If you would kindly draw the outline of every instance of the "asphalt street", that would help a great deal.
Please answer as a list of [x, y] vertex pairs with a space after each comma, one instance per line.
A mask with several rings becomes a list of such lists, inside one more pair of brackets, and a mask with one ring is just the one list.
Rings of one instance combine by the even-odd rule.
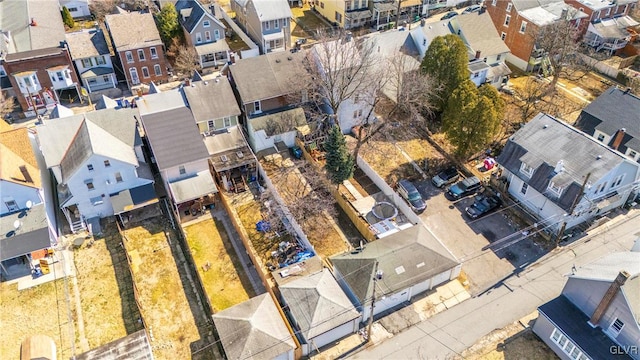
[[634, 242], [640, 235], [640, 211], [634, 210], [628, 214], [617, 218], [596, 229], [580, 240], [549, 253], [525, 269], [499, 283], [493, 288], [452, 308], [415, 325], [387, 340], [364, 349], [352, 355], [350, 359], [442, 359], [457, 355], [472, 345], [478, 340], [495, 329], [499, 329], [535, 311], [537, 307], [559, 295], [573, 266], [579, 267], [611, 252], [629, 251]]

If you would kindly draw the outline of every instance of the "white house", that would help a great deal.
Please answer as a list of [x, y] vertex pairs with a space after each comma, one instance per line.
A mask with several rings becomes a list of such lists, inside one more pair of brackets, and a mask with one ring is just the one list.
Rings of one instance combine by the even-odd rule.
[[[409, 301], [414, 297], [450, 280], [457, 278], [461, 270], [461, 266], [451, 254], [433, 235], [427, 228], [421, 225], [416, 225], [409, 228], [367, 244], [364, 249], [354, 252], [337, 255], [330, 258], [338, 282], [362, 315], [363, 323], [371, 316], [371, 302], [374, 286], [376, 299], [373, 316]], [[378, 273], [374, 272], [376, 261], [378, 265]]]
[[47, 121], [37, 127], [39, 144], [47, 166], [52, 172], [56, 179], [59, 206], [66, 218], [72, 231], [87, 227], [90, 223], [99, 226], [97, 219], [119, 214], [157, 202], [151, 171], [143, 156], [142, 145], [136, 122], [137, 112], [133, 109], [105, 109], [74, 116]]
[[94, 91], [117, 87], [117, 80], [112, 63], [110, 53], [102, 30], [85, 30], [77, 32], [69, 33], [65, 34], [67, 46], [78, 73], [85, 88], [90, 93]]
[[297, 107], [292, 109], [272, 114], [247, 119], [247, 131], [249, 144], [256, 153], [263, 150], [271, 148], [276, 148], [276, 143], [281, 142], [285, 144], [289, 148], [294, 146], [297, 132], [296, 127], [302, 126], [307, 124], [304, 109]]
[[74, 19], [91, 17], [89, 6], [89, 0], [59, 0], [60, 7], [62, 8], [63, 6], [67, 8]]
[[222, 75], [214, 79], [205, 81], [201, 79], [199, 75], [194, 77], [188, 86], [183, 87], [183, 91], [186, 97], [188, 105], [192, 112], [198, 127], [199, 132], [202, 134], [220, 131], [238, 125], [241, 112], [228, 79]]
[[230, 2], [232, 9], [236, 14], [236, 20], [245, 31], [259, 46], [262, 54], [272, 52], [285, 51], [291, 48], [291, 23], [292, 14], [287, 0], [273, 0], [269, 1], [255, 0], [234, 0]]
[[521, 204], [527, 211], [538, 219], [538, 225], [548, 232], [555, 233], [566, 223], [566, 229], [582, 224], [625, 204], [630, 197], [639, 193], [640, 165], [627, 157], [584, 133], [551, 116], [541, 113], [524, 126], [509, 139], [497, 161], [504, 170], [503, 176], [507, 181], [509, 195]]

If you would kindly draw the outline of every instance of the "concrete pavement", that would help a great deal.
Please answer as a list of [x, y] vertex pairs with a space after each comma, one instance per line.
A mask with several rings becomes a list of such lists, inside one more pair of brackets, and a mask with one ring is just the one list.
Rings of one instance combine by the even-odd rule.
[[638, 235], [638, 224], [640, 220], [640, 210], [635, 209], [590, 232], [587, 236], [565, 247], [554, 250], [526, 269], [512, 276], [481, 295], [463, 302], [449, 310], [440, 313], [381, 343], [365, 348], [350, 357], [356, 359], [440, 359], [458, 356], [478, 340], [495, 329], [501, 328], [535, 311], [537, 307], [559, 295], [573, 266], [579, 267], [609, 253], [629, 250]]

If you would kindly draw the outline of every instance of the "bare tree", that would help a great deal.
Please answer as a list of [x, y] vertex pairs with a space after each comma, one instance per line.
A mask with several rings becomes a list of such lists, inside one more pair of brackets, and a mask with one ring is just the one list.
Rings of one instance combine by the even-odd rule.
[[171, 46], [167, 52], [168, 57], [173, 60], [173, 68], [177, 71], [185, 74], [190, 77], [196, 71], [200, 70], [201, 68], [199, 61], [199, 56], [193, 48], [180, 43], [179, 39], [174, 38]]
[[95, 19], [99, 21], [103, 21], [106, 15], [112, 14], [116, 7], [118, 2], [117, 0], [101, 0], [97, 1], [90, 1], [89, 6], [91, 12], [95, 18]]
[[535, 115], [539, 111], [536, 105], [539, 101], [541, 101], [547, 92], [548, 83], [534, 77], [528, 77], [522, 88], [513, 88], [514, 95], [512, 98], [512, 102], [520, 109], [520, 121], [515, 124], [516, 125], [524, 124]]

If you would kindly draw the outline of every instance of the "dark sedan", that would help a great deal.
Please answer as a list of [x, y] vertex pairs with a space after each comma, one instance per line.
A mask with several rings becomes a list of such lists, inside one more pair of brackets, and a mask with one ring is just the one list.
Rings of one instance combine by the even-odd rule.
[[494, 195], [489, 196], [483, 195], [476, 196], [473, 204], [465, 209], [468, 216], [473, 219], [476, 219], [485, 215], [489, 213], [498, 208], [501, 204], [501, 200], [498, 196]]

